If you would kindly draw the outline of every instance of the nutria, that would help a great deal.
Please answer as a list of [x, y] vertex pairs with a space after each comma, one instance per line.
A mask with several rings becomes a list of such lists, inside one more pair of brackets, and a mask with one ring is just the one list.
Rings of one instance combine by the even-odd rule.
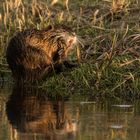
[[32, 81], [32, 82], [40, 80], [50, 73], [50, 71], [54, 70], [59, 71], [61, 68], [63, 63], [66, 67], [73, 67], [73, 63], [68, 63], [71, 62], [67, 60], [69, 52], [71, 52], [72, 48], [79, 42], [76, 35], [72, 30], [65, 26], [59, 25], [55, 25], [51, 26], [51, 25], [45, 29], [41, 30], [33, 29], [27, 29], [23, 31], [16, 33], [16, 35], [12, 37], [7, 47], [6, 58], [13, 75], [14, 79], [19, 82]]

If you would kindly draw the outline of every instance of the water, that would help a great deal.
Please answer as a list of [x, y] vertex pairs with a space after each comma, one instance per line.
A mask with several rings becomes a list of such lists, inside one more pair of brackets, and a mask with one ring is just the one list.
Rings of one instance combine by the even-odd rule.
[[140, 140], [140, 104], [138, 100], [133, 103], [122, 101], [117, 101], [107, 100], [101, 101], [93, 100], [86, 98], [82, 98], [71, 96], [67, 96], [63, 97], [59, 96], [53, 96], [45, 91], [34, 88], [18, 88], [20, 87], [12, 89], [8, 88], [1, 88], [0, 93], [0, 140]]

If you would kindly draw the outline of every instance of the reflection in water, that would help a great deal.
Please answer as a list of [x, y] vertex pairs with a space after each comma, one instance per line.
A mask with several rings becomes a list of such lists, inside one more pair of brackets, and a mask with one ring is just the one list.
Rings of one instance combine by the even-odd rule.
[[53, 140], [62, 139], [62, 138], [66, 139], [74, 137], [74, 135], [76, 130], [78, 119], [77, 121], [77, 116], [72, 116], [71, 112], [67, 109], [66, 110], [65, 101], [63, 98], [56, 99], [54, 100], [48, 97], [46, 93], [43, 93], [43, 91], [35, 88], [30, 88], [25, 87], [23, 88], [15, 87], [12, 94], [10, 97], [8, 102], [7, 103], [7, 115], [12, 127], [14, 135], [14, 138], [16, 134], [16, 139], [22, 139], [23, 133], [24, 135], [24, 139], [30, 139], [35, 137], [35, 136], [47, 138], [47, 140]]
[[89, 97], [84, 97], [81, 101], [81, 94], [80, 97], [76, 96], [64, 98], [60, 97], [52, 97], [44, 91], [40, 89], [27, 87], [21, 88], [17, 87], [13, 89], [13, 90], [11, 95], [6, 97], [2, 90], [0, 90], [0, 140], [140, 140], [140, 102], [130, 103], [123, 101], [117, 101], [113, 102], [112, 100], [96, 101], [91, 100], [91, 98], [89, 102]]

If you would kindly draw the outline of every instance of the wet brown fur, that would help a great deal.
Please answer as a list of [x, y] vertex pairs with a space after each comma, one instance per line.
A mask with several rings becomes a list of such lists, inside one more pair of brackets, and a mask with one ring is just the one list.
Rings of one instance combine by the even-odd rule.
[[14, 79], [19, 82], [30, 81], [34, 82], [34, 81], [42, 79], [47, 74], [54, 69], [58, 69], [60, 68], [62, 63], [64, 62], [69, 65], [65, 60], [67, 59], [67, 56], [70, 51], [73, 44], [71, 44], [70, 40], [68, 45], [67, 38], [76, 36], [75, 35], [72, 31], [68, 28], [63, 26], [57, 26], [59, 25], [55, 26], [49, 26], [45, 29], [43, 30], [31, 29], [20, 32], [19, 32], [13, 37], [11, 39], [8, 45], [7, 49], [6, 58], [7, 56], [7, 61], [12, 72]]

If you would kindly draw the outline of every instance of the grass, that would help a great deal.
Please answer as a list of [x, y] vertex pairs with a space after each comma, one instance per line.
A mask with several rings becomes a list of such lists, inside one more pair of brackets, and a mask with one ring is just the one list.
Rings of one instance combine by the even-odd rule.
[[70, 0], [55, 0], [51, 1], [47, 0], [33, 0], [29, 2], [28, 0], [4, 0], [0, 6], [0, 28], [1, 26], [0, 35], [0, 70], [1, 78], [4, 74], [5, 79], [9, 74], [10, 70], [8, 69], [5, 57], [6, 45], [10, 37], [16, 32], [23, 29], [30, 28], [36, 28], [40, 29], [44, 28], [48, 25], [54, 23], [66, 24], [72, 28], [81, 38], [83, 40], [84, 46], [81, 50], [81, 60], [80, 67], [75, 69], [72, 71], [66, 71], [58, 75], [56, 75], [46, 80], [40, 87], [49, 91], [59, 91], [59, 93], [66, 94], [77, 93], [82, 94], [89, 94], [99, 96], [115, 96], [132, 97], [130, 96], [138, 97], [140, 93], [140, 49], [139, 50], [140, 42], [140, 4], [139, 0], [76, 0], [78, 1]]

